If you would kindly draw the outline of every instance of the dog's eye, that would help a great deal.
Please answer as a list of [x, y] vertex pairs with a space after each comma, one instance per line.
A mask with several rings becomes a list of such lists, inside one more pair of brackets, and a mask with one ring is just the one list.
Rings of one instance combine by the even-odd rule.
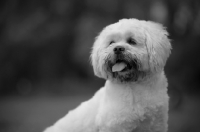
[[132, 38], [128, 38], [127, 40], [127, 44], [128, 43], [132, 45], [136, 45], [136, 43], [134, 39]]
[[116, 42], [114, 41], [110, 41], [109, 45], [110, 44], [112, 44]]

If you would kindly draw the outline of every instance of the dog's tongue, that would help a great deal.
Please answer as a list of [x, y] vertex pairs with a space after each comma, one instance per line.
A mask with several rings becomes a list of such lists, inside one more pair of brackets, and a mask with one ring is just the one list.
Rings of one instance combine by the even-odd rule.
[[122, 62], [123, 63], [116, 63], [112, 68], [112, 72], [116, 72], [121, 71], [126, 67], [126, 64]]

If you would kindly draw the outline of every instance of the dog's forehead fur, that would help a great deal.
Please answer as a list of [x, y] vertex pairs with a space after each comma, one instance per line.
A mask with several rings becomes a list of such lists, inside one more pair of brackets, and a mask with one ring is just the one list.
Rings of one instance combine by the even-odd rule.
[[[99, 37], [102, 37], [107, 38], [107, 36], [111, 36], [113, 34], [117, 35], [114, 37], [134, 37], [134, 38], [139, 40], [140, 39], [144, 39], [144, 35], [145, 29], [144, 29], [145, 27], [140, 25], [143, 23], [136, 19], [123, 19], [116, 23], [110, 25], [104, 28], [102, 32], [100, 33]], [[98, 37], [97, 38], [98, 40]]]
[[105, 27], [104, 31], [108, 30], [112, 31], [113, 30], [123, 30], [124, 31], [137, 29], [141, 29], [141, 25], [143, 24], [142, 21], [140, 21], [136, 19], [123, 19], [118, 22], [110, 25], [109, 25], [106, 27]]

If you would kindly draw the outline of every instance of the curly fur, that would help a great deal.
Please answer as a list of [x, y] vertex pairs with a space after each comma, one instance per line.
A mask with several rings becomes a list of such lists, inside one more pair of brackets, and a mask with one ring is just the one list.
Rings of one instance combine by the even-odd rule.
[[[167, 94], [167, 87], [168, 83], [163, 71], [166, 61], [170, 54], [171, 47], [167, 32], [162, 25], [149, 21], [142, 21], [135, 19], [123, 19], [118, 22], [110, 25], [105, 28], [96, 39], [95, 43], [94, 43], [91, 55], [91, 59], [95, 75], [106, 80], [105, 86], [101, 88], [96, 93], [90, 100], [82, 103], [75, 109], [71, 111], [52, 126], [45, 130], [45, 132], [167, 132], [168, 110], [168, 102], [169, 98]], [[131, 68], [127, 71], [123, 72], [112, 72], [111, 68], [118, 60], [126, 62]], [[122, 46], [125, 48], [125, 52], [121, 56], [113, 53], [113, 49], [117, 46]], [[126, 40], [131, 37], [136, 42], [133, 44], [129, 44]]]

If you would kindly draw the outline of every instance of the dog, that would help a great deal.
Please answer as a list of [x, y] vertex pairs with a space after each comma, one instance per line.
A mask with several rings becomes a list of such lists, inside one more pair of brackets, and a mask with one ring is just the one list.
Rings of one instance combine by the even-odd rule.
[[135, 19], [123, 19], [106, 27], [103, 30], [96, 39], [92, 48], [91, 57], [91, 61], [95, 75], [106, 80], [104, 87], [100, 88], [90, 100], [82, 103], [75, 109], [71, 111], [64, 117], [59, 120], [52, 126], [46, 129], [45, 132], [167, 132], [168, 126], [168, 106], [169, 98], [167, 92], [167, 88], [168, 84], [167, 79], [164, 73], [164, 67], [171, 52], [171, 46], [166, 29], [160, 24], [154, 22]]

